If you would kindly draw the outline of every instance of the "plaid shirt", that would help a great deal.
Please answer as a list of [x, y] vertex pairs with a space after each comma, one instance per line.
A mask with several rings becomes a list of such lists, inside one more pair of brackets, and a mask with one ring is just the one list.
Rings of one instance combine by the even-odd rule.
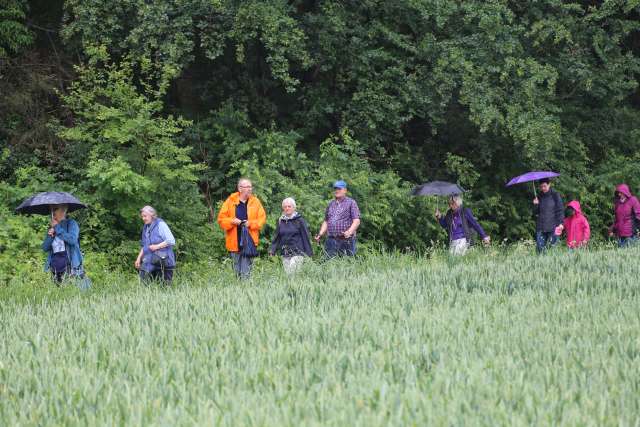
[[330, 202], [325, 213], [325, 220], [328, 226], [328, 235], [332, 237], [338, 236], [347, 230], [352, 224], [354, 219], [360, 219], [360, 212], [357, 203], [353, 199], [346, 197], [341, 201], [335, 199]]

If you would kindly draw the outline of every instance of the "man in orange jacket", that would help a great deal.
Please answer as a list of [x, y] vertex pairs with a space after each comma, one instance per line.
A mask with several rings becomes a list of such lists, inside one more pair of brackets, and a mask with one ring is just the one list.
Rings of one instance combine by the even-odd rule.
[[252, 262], [252, 258], [241, 254], [241, 247], [238, 245], [241, 240], [242, 227], [247, 227], [250, 235], [257, 248], [259, 241], [259, 232], [266, 222], [266, 213], [261, 203], [257, 197], [252, 194], [253, 187], [251, 181], [245, 178], [241, 178], [238, 182], [238, 192], [232, 193], [223, 204], [219, 212], [217, 220], [219, 225], [225, 233], [226, 247], [232, 257], [236, 274], [241, 278], [248, 278], [251, 270]]

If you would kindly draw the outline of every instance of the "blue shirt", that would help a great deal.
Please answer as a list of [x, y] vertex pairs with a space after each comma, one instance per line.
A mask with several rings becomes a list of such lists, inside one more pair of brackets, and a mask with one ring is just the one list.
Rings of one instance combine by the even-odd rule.
[[[83, 258], [80, 249], [79, 238], [80, 232], [78, 223], [72, 219], [64, 219], [58, 224], [54, 228], [56, 238], [61, 239], [65, 244], [67, 257], [72, 268], [77, 268], [83, 264]], [[54, 237], [52, 237], [47, 234], [43, 242], [42, 247], [43, 251], [47, 252], [48, 256], [45, 265], [45, 271], [49, 271], [53, 252], [53, 247]]]
[[[240, 219], [241, 220], [248, 220], [247, 202], [245, 202], [239, 201], [238, 205], [236, 207], [235, 214], [236, 218]], [[237, 241], [241, 243], [241, 237], [242, 229], [239, 225], [237, 228]]]
[[[159, 221], [157, 226], [158, 228], [158, 233], [163, 240], [164, 243], [165, 241], [168, 245], [173, 246], [176, 244], [175, 239], [167, 224], [163, 221]], [[151, 230], [149, 227], [147, 231], [148, 238]]]

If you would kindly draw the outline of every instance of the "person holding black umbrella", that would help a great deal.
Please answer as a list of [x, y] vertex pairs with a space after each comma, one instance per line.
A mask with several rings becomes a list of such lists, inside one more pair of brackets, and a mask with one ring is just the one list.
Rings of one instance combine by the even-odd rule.
[[63, 281], [64, 277], [68, 275], [80, 277], [84, 275], [82, 270], [83, 258], [80, 248], [79, 240], [80, 230], [78, 223], [74, 220], [65, 218], [69, 207], [65, 204], [51, 206], [51, 217], [50, 226], [44, 239], [42, 246], [43, 251], [47, 253], [47, 258], [45, 266], [45, 271], [50, 271], [55, 282], [59, 284]]
[[485, 245], [490, 244], [490, 238], [475, 218], [469, 208], [464, 208], [462, 195], [456, 194], [449, 197], [449, 209], [444, 216], [436, 209], [435, 216], [439, 223], [448, 232], [450, 252], [453, 255], [464, 255], [470, 246], [472, 241], [472, 230], [475, 230], [482, 239]]
[[564, 223], [564, 205], [561, 196], [551, 188], [551, 183], [549, 177], [538, 180], [540, 192], [533, 200], [533, 214], [536, 219], [536, 249], [538, 253], [543, 253], [548, 247], [552, 247], [556, 245], [558, 241], [558, 237], [555, 232], [556, 228]]
[[91, 282], [85, 275], [83, 265], [83, 258], [79, 244], [80, 229], [78, 224], [75, 220], [66, 218], [66, 213], [88, 207], [71, 194], [64, 192], [40, 192], [26, 199], [15, 209], [18, 214], [33, 214], [50, 216], [51, 220], [49, 229], [42, 245], [42, 250], [48, 253], [44, 271], [51, 271], [55, 282], [59, 284], [67, 274], [76, 280], [78, 286], [82, 291], [91, 288]]

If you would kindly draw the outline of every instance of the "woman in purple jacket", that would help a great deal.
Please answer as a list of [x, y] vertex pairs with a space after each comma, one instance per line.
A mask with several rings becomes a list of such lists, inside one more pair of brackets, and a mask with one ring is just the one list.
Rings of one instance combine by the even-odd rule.
[[471, 237], [472, 229], [476, 231], [486, 245], [490, 243], [490, 238], [483, 229], [474, 217], [470, 209], [463, 207], [463, 200], [461, 195], [452, 195], [449, 200], [449, 209], [444, 216], [437, 209], [435, 215], [440, 224], [448, 232], [450, 252], [453, 255], [464, 255], [470, 246], [472, 239]]
[[640, 225], [640, 202], [631, 192], [629, 188], [626, 184], [621, 184], [616, 187], [614, 202], [614, 209], [615, 217], [613, 225], [609, 229], [609, 236], [615, 235], [618, 239], [619, 246], [624, 247], [637, 241], [638, 225]]

